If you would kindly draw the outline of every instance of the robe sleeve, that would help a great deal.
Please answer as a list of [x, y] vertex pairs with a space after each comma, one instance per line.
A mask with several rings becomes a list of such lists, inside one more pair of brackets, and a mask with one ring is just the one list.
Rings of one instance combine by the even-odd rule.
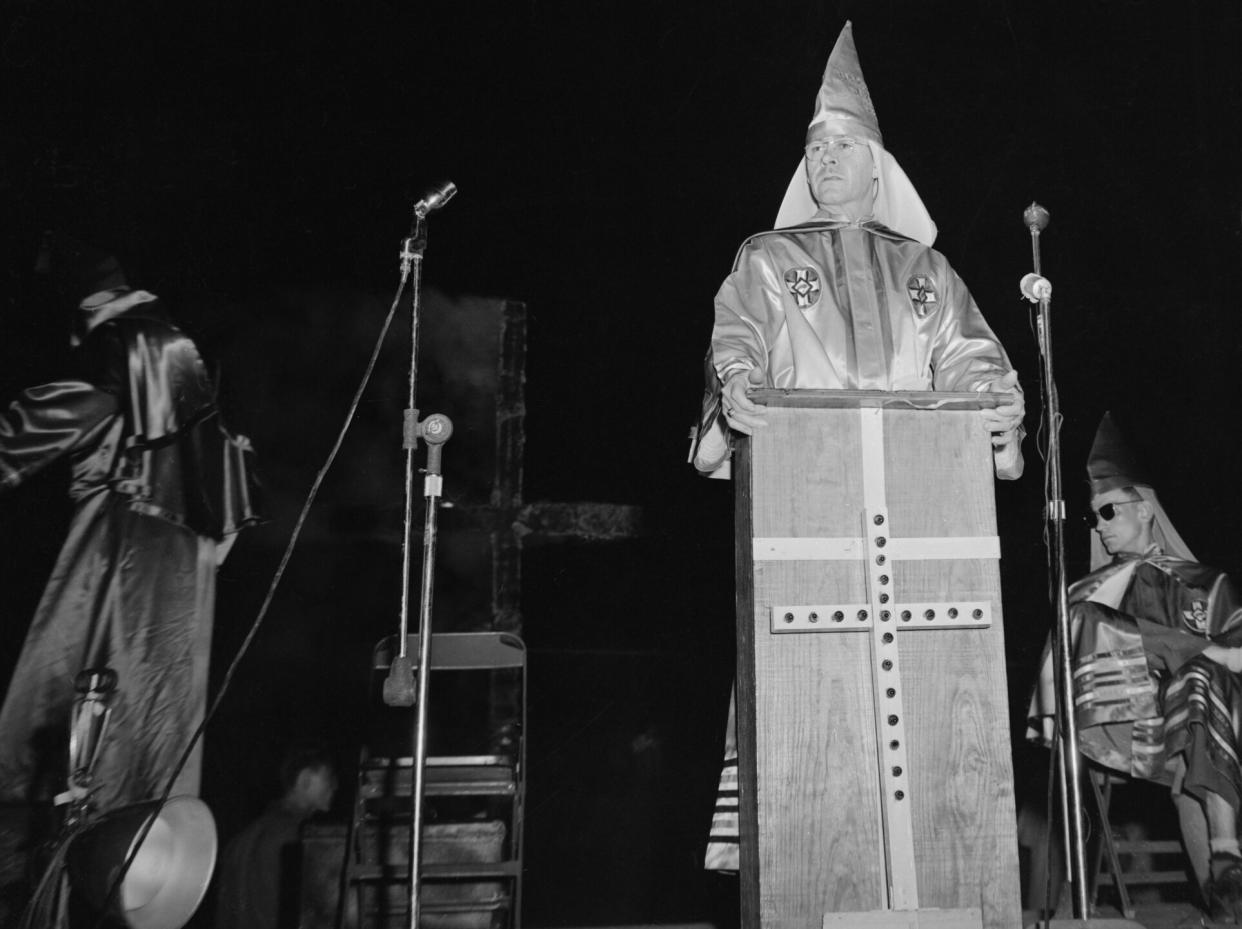
[[769, 351], [785, 321], [780, 301], [780, 286], [773, 261], [760, 241], [752, 239], [743, 246], [733, 271], [721, 286], [715, 299], [715, 319], [711, 342], [713, 365], [722, 383], [736, 371], [755, 369], [767, 372]]
[[80, 380], [63, 380], [28, 389], [0, 415], [0, 492], [11, 489], [59, 458], [72, 451], [104, 421], [118, 412], [117, 400], [113, 394]]
[[965, 284], [946, 263], [945, 279], [946, 283], [945, 304], [932, 346], [933, 389], [941, 391], [980, 391], [1010, 371], [1012, 366], [1003, 348], [976, 305]]
[[1175, 672], [1188, 661], [1200, 654], [1211, 644], [1208, 639], [1190, 634], [1184, 629], [1169, 626], [1136, 617], [1135, 621], [1142, 639], [1143, 649], [1147, 653], [1149, 666], [1164, 671]]
[[1232, 647], [1242, 646], [1242, 599], [1236, 586], [1227, 574], [1222, 573], [1216, 580], [1209, 593], [1208, 610], [1209, 621], [1208, 632], [1210, 638], [1216, 643]]

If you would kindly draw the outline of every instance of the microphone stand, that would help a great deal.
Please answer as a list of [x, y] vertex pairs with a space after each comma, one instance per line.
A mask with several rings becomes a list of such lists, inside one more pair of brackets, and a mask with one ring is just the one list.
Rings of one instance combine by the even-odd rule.
[[[1070, 621], [1065, 561], [1065, 503], [1063, 499], [1060, 442], [1061, 418], [1058, 395], [1053, 375], [1050, 298], [1044, 295], [1039, 300], [1037, 332], [1042, 364], [1043, 399], [1049, 422], [1045, 518], [1049, 525], [1056, 613], [1053, 637], [1056, 667], [1058, 727], [1060, 736], [1054, 749], [1058, 753], [1064, 838], [1074, 897], [1074, 912], [1077, 919], [1088, 920], [1088, 910], [1085, 845], [1082, 824], [1081, 758], [1074, 708]], [[1023, 218], [1030, 232], [1034, 273], [1041, 274], [1039, 239], [1051, 216], [1047, 210], [1034, 202], [1024, 211]]]
[[[430, 206], [427, 198], [416, 204], [410, 237], [404, 238], [400, 255], [402, 280], [412, 275], [411, 348], [408, 381], [408, 404], [403, 416], [403, 446], [405, 450], [405, 496], [399, 649], [383, 685], [383, 700], [389, 706], [416, 706], [413, 735], [409, 860], [409, 929], [418, 929], [420, 916], [423, 803], [425, 766], [427, 750], [427, 715], [431, 645], [431, 620], [439, 506], [442, 493], [442, 450], [452, 433], [452, 421], [444, 414], [432, 414], [420, 423], [416, 400], [418, 343], [421, 302], [421, 268], [427, 241], [426, 214], [449, 198], [445, 196]], [[410, 568], [410, 538], [412, 530], [413, 485], [415, 469], [414, 454], [421, 436], [428, 446], [427, 465], [423, 471], [425, 511], [418, 633], [419, 653], [416, 673], [408, 655]]]
[[[57, 837], [48, 847], [48, 858], [35, 889], [18, 922], [19, 929], [68, 926], [70, 886], [66, 864], [71, 845], [92, 822], [95, 812], [93, 794], [97, 786], [94, 782], [95, 770], [106, 739], [117, 690], [117, 673], [109, 667], [83, 669], [75, 678], [74, 687], [77, 696], [69, 720], [68, 771], [67, 789], [53, 798], [53, 805], [67, 807]], [[119, 878], [109, 875], [114, 884], [124, 879], [127, 863]]]

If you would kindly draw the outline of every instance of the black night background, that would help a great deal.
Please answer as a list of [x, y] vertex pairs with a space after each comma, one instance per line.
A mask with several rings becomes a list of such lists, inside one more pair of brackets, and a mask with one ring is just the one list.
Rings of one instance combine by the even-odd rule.
[[[525, 500], [636, 506], [641, 528], [621, 539], [553, 538], [526, 544], [521, 625], [530, 653], [526, 924], [538, 927], [728, 920], [730, 884], [699, 869], [718, 768], [733, 661], [731, 489], [685, 464], [715, 293], [742, 239], [771, 224], [799, 152], [827, 54], [848, 17], [884, 135], [941, 229], [938, 241], [1013, 358], [1027, 396], [1026, 476], [997, 487], [1019, 802], [1045, 755], [1022, 746], [1019, 722], [1049, 622], [1040, 448], [1046, 437], [1030, 308], [1017, 294], [1032, 257], [1021, 211], [1037, 199], [1053, 216], [1041, 243], [1045, 273], [1054, 282], [1054, 337], [1071, 526], [1069, 573], [1086, 570], [1084, 459], [1101, 414], [1112, 409], [1151, 466], [1164, 506], [1200, 560], [1238, 571], [1242, 485], [1236, 480], [1238, 277], [1242, 248], [1241, 6], [1224, 0], [960, 0], [772, 3], [651, 0], [297, 3], [5, 0], [0, 22], [0, 401], [57, 375], [67, 356], [66, 320], [31, 271], [40, 229], [58, 224], [119, 253], [132, 281], [163, 296], [219, 374], [228, 423], [258, 447], [272, 522], [244, 534], [221, 572], [213, 657], [213, 689], [249, 629], [306, 493], [337, 433], [398, 281], [398, 250], [417, 197], [445, 177], [461, 192], [432, 218], [424, 274], [423, 410], [442, 410], [470, 431], [470, 365], [488, 331], [472, 328], [474, 297], [515, 299], [528, 305]], [[404, 309], [271, 611], [207, 735], [204, 791], [225, 839], [276, 794], [272, 770], [288, 739], [320, 735], [340, 754], [344, 786], [369, 714], [369, 647], [395, 628], [399, 595], [407, 315]], [[0, 681], [6, 681], [69, 516], [59, 467], [0, 499]], [[492, 585], [487, 567], [456, 561], [450, 542], [436, 613], [474, 609]], [[479, 478], [450, 442], [445, 457], [445, 493]]]

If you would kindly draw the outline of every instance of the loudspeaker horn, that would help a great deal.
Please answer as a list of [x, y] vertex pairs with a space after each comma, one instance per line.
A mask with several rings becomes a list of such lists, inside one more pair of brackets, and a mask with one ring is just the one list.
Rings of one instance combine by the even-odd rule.
[[[217, 832], [213, 817], [207, 805], [193, 796], [170, 797], [162, 806], [158, 801], [146, 801], [103, 814], [74, 839], [68, 851], [68, 867], [71, 886], [99, 911], [107, 906], [111, 915], [120, 917], [131, 929], [180, 929], [187, 923], [201, 902], [209, 884], [215, 864], [217, 849]], [[154, 816], [153, 823], [110, 905], [107, 898], [114, 882], [145, 825]]]

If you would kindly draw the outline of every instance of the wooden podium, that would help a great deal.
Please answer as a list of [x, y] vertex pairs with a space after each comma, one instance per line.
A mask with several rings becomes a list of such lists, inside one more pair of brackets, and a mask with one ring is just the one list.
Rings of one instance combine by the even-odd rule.
[[991, 447], [978, 411], [1002, 396], [920, 392], [762, 390], [753, 397], [767, 406], [769, 425], [741, 444], [735, 455], [737, 550], [739, 808], [742, 924], [747, 929], [819, 929], [823, 927], [1019, 927], [1021, 916]]

